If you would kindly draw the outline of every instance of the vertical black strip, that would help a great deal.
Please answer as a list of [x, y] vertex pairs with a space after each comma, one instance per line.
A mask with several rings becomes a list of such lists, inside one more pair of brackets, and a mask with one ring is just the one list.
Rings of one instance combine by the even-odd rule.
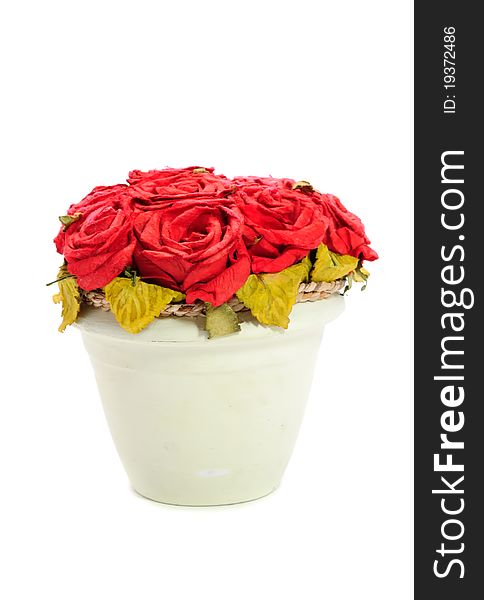
[[482, 324], [484, 237], [484, 153], [481, 144], [483, 133], [481, 85], [483, 69], [483, 27], [477, 13], [479, 6], [473, 2], [415, 2], [415, 477], [415, 600], [473, 599], [484, 594], [483, 496], [484, 482], [484, 330]]

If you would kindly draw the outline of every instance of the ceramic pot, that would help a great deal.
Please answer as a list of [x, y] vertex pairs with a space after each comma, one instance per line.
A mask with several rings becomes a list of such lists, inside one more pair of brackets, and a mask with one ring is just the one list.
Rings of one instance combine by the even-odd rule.
[[118, 452], [133, 487], [142, 496], [164, 503], [199, 506], [238, 503], [262, 497], [277, 488], [290, 458], [303, 415], [324, 326], [342, 312], [345, 303], [340, 295], [334, 295], [327, 300], [294, 305], [288, 330], [260, 326], [245, 312], [240, 332], [226, 337], [210, 340], [195, 319], [172, 317], [157, 319], [138, 335], [132, 335], [122, 330], [111, 313], [92, 308], [83, 309], [78, 324], [93, 366], [106, 417]]

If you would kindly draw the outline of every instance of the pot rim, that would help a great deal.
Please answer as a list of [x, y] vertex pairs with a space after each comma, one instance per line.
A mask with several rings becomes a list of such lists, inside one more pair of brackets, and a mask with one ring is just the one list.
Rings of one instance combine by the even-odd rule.
[[266, 326], [259, 323], [248, 313], [242, 316], [240, 325], [242, 330], [233, 334], [214, 339], [208, 339], [208, 334], [201, 325], [204, 317], [188, 318], [183, 318], [171, 316], [156, 319], [138, 334], [132, 334], [125, 331], [117, 322], [112, 313], [84, 305], [75, 326], [85, 335], [96, 337], [110, 338], [118, 343], [158, 344], [162, 343], [194, 345], [198, 344], [208, 348], [207, 343], [211, 345], [234, 345], [262, 340], [267, 340], [276, 336], [288, 336], [292, 337], [307, 333], [309, 329], [320, 330], [328, 323], [336, 318], [344, 309], [344, 297], [334, 294], [325, 300], [295, 304], [291, 313], [291, 321], [287, 330], [272, 326]]

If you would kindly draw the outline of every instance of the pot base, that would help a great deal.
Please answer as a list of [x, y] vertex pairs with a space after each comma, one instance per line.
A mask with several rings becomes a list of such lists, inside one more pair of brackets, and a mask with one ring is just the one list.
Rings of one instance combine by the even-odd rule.
[[223, 501], [208, 503], [191, 503], [171, 502], [160, 498], [154, 498], [142, 493], [133, 487], [132, 490], [135, 494], [146, 500], [159, 504], [170, 506], [200, 508], [206, 508], [224, 506], [231, 506], [239, 504], [243, 504], [256, 501], [267, 497], [274, 493], [280, 487], [277, 486], [266, 493], [249, 498], [246, 498], [223, 502]]

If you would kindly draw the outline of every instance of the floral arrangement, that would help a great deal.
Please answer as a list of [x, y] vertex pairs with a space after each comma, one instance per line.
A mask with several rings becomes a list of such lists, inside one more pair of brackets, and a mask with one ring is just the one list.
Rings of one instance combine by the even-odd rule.
[[55, 283], [59, 284], [59, 293], [54, 296], [54, 302], [62, 302], [61, 332], [77, 319], [82, 304], [93, 290], [104, 295], [105, 301], [122, 327], [130, 333], [138, 333], [171, 304], [202, 304], [209, 338], [234, 332], [240, 329], [237, 314], [230, 306], [234, 298], [262, 324], [287, 328], [290, 314], [301, 284], [311, 282], [340, 282], [348, 289], [353, 281], [365, 283], [369, 275], [362, 262], [378, 259], [359, 218], [347, 210], [335, 196], [318, 192], [306, 181], [257, 177], [238, 177], [231, 179], [215, 174], [213, 168], [189, 167], [188, 168], [130, 172], [126, 184], [96, 187], [81, 201], [70, 206], [66, 215], [59, 217], [62, 226], [54, 241], [58, 252], [65, 258]]

